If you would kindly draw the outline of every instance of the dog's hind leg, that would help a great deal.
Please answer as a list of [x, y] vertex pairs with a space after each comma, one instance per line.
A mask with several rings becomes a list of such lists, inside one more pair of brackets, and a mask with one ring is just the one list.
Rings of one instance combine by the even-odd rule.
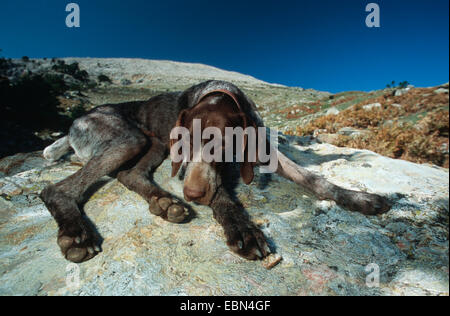
[[129, 189], [137, 193], [145, 199], [150, 204], [149, 209], [152, 214], [159, 216], [171, 222], [178, 223], [183, 222], [188, 215], [186, 210], [180, 201], [171, 197], [171, 194], [165, 191], [155, 184], [150, 181], [149, 176], [164, 160], [167, 156], [167, 145], [162, 142], [156, 137], [150, 137], [151, 146], [148, 151], [132, 169], [122, 171], [117, 174], [117, 179]]
[[69, 151], [70, 147], [69, 140], [69, 138], [70, 137], [66, 136], [60, 139], [59, 139], [49, 146], [44, 149], [43, 155], [46, 160], [52, 161], [56, 161]]
[[125, 163], [139, 154], [146, 145], [147, 140], [144, 135], [140, 135], [136, 130], [121, 130], [121, 137], [102, 142], [102, 150], [91, 157], [85, 166], [77, 172], [59, 183], [46, 187], [41, 194], [42, 199], [59, 226], [59, 230], [57, 242], [63, 254], [67, 260], [74, 262], [82, 262], [91, 259], [100, 249], [96, 243], [95, 237], [87, 222], [83, 217], [78, 206], [82, 199], [84, 192], [94, 183], [102, 177], [116, 170]]
[[387, 199], [379, 195], [345, 189], [331, 183], [324, 178], [317, 175], [298, 165], [294, 162], [278, 151], [278, 159], [279, 163], [277, 173], [282, 176], [302, 186], [314, 194], [320, 199], [329, 199], [334, 201], [338, 204], [352, 211], [358, 212], [367, 215], [377, 215], [387, 212], [391, 206]]

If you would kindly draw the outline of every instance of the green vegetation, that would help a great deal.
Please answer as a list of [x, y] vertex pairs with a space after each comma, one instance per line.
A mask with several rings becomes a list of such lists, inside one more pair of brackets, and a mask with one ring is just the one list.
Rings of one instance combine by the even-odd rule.
[[79, 68], [79, 64], [75, 62], [71, 64], [67, 64], [62, 60], [57, 60], [55, 65], [51, 67], [53, 68], [52, 69], [58, 72], [69, 75], [76, 79], [81, 81], [84, 82], [88, 81], [89, 77], [89, 74], [84, 70], [80, 70]]
[[62, 119], [58, 116], [57, 106], [59, 103], [56, 97], [67, 89], [61, 77], [50, 75], [25, 75], [16, 82], [12, 84], [4, 85], [0, 86], [0, 93], [3, 97], [0, 101], [0, 110], [2, 113], [2, 118], [11, 121], [16, 121], [31, 127], [47, 126], [53, 126]]
[[110, 78], [107, 76], [103, 74], [99, 75], [97, 79], [98, 79], [99, 82], [111, 83], [112, 82]]
[[[31, 151], [40, 149], [52, 140], [51, 134], [56, 131], [63, 132], [67, 131], [73, 120], [85, 114], [84, 100], [72, 97], [73, 93], [66, 95], [66, 91], [76, 91], [81, 92], [96, 86], [96, 81], [90, 81], [88, 72], [80, 70], [77, 63], [67, 64], [63, 61], [56, 60], [51, 71], [30, 73], [32, 71], [22, 71], [22, 64], [0, 57], [0, 113], [0, 124], [2, 128], [0, 132], [0, 157], [23, 151]], [[7, 79], [14, 73], [13, 79]], [[30, 61], [26, 57], [23, 61]]]
[[83, 104], [79, 104], [73, 107], [72, 107], [68, 113], [68, 116], [72, 121], [76, 119], [81, 117], [87, 113], [87, 112]]
[[7, 59], [3, 58], [0, 58], [0, 72], [7, 69], [8, 68], [8, 64], [9, 64]]
[[395, 81], [390, 82], [392, 83], [386, 85], [386, 88], [398, 88], [403, 89], [407, 87], [410, 83], [408, 81], [404, 81], [400, 82], [397, 86], [395, 83]]

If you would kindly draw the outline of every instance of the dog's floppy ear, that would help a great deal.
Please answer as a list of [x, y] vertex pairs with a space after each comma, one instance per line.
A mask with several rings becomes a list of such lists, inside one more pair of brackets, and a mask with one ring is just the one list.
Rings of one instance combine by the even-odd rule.
[[[182, 110], [179, 115], [176, 123], [174, 127], [185, 127], [185, 120], [188, 110]], [[173, 162], [172, 160], [172, 171], [171, 176], [174, 177], [178, 172], [183, 162], [182, 161], [178, 162]], [[181, 139], [179, 138], [177, 139], [170, 139], [170, 150], [174, 144]]]
[[[256, 125], [251, 118], [249, 118], [246, 114], [241, 112], [242, 119], [243, 123], [243, 127], [244, 131], [247, 127], [251, 127], [255, 129], [255, 140], [249, 138], [247, 134], [244, 135], [244, 144], [243, 153], [244, 161], [241, 163], [240, 174], [245, 184], [249, 185], [253, 181], [254, 177], [254, 171], [253, 169], [256, 162], [249, 161], [248, 152], [249, 154], [249, 146], [257, 146], [258, 143], [258, 130]], [[256, 156], [257, 154], [257, 147], [256, 148]]]
[[253, 180], [254, 176], [254, 172], [253, 167], [254, 169], [254, 163], [246, 161], [245, 161], [241, 163], [240, 174], [245, 184], [249, 185]]

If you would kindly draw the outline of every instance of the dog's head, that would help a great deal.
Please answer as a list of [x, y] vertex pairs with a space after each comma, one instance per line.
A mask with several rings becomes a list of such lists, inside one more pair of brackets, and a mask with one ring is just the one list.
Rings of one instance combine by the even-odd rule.
[[[189, 132], [189, 136], [190, 156], [187, 162], [183, 192], [186, 200], [209, 206], [218, 188], [222, 183], [222, 179], [225, 163], [229, 163], [229, 161], [225, 162], [225, 153], [226, 149], [230, 150], [229, 145], [232, 142], [226, 142], [226, 128], [233, 128], [240, 127], [244, 130], [251, 125], [255, 128], [255, 133], [257, 133], [257, 129], [255, 124], [247, 114], [243, 112], [236, 98], [230, 93], [219, 92], [210, 93], [201, 99], [199, 103], [193, 107], [183, 110], [179, 115], [176, 125], [176, 127], [185, 127]], [[240, 163], [240, 174], [246, 184], [250, 184], [254, 176], [253, 168], [255, 163], [248, 160], [248, 138], [245, 134], [242, 140], [237, 140], [235, 135], [231, 147], [234, 157], [240, 149], [244, 161]], [[210, 138], [201, 139], [201, 147], [205, 150], [204, 146], [215, 141], [215, 146], [210, 148], [215, 157], [222, 156], [221, 162], [216, 160], [206, 161], [202, 158], [197, 160], [193, 159], [195, 152], [193, 141], [194, 133], [194, 125], [200, 123], [201, 135], [211, 135]], [[183, 162], [176, 162], [172, 161], [172, 177], [177, 174]], [[220, 138], [209, 132], [211, 126], [222, 135]], [[171, 139], [171, 148], [180, 139]], [[216, 139], [221, 139], [219, 144]]]

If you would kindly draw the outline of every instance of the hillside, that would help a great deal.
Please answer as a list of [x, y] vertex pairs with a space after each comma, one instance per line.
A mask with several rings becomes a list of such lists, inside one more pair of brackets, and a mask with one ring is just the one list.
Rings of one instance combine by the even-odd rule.
[[[0, 131], [3, 140], [0, 152], [0, 157], [20, 152], [39, 149], [66, 132], [71, 121], [89, 109], [101, 104], [143, 100], [163, 92], [181, 90], [204, 80], [217, 79], [230, 81], [236, 84], [255, 101], [267, 126], [291, 135], [312, 136], [321, 141], [344, 147], [368, 149], [392, 158], [398, 158], [420, 163], [429, 163], [448, 168], [449, 164], [449, 103], [448, 84], [427, 88], [391, 88], [368, 92], [352, 91], [335, 94], [313, 90], [267, 83], [249, 76], [204, 65], [168, 61], [133, 59], [66, 58], [60, 59], [25, 59], [0, 61], [0, 90], [7, 84], [20, 86], [12, 103], [20, 103], [10, 106], [0, 97], [0, 106], [18, 109], [16, 115], [4, 116], [5, 124], [11, 132]], [[38, 81], [49, 85], [38, 88], [50, 90], [49, 95], [42, 96], [42, 91], [29, 93], [29, 85], [37, 85], [33, 81], [38, 75]], [[26, 124], [22, 114], [27, 112], [34, 120]], [[38, 103], [45, 103], [41, 108]]]
[[263, 115], [280, 106], [287, 106], [301, 102], [308, 102], [328, 97], [329, 93], [270, 84], [242, 74], [222, 70], [204, 65], [173, 62], [135, 59], [95, 59], [91, 58], [41, 59], [24, 59], [17, 60], [0, 59], [0, 108], [6, 114], [1, 117], [4, 128], [0, 130], [0, 157], [41, 148], [67, 131], [71, 121], [93, 107], [107, 103], [116, 103], [137, 100], [145, 100], [153, 96], [164, 92], [182, 90], [205, 80], [216, 79], [231, 81], [240, 87], [261, 106], [260, 109]]

